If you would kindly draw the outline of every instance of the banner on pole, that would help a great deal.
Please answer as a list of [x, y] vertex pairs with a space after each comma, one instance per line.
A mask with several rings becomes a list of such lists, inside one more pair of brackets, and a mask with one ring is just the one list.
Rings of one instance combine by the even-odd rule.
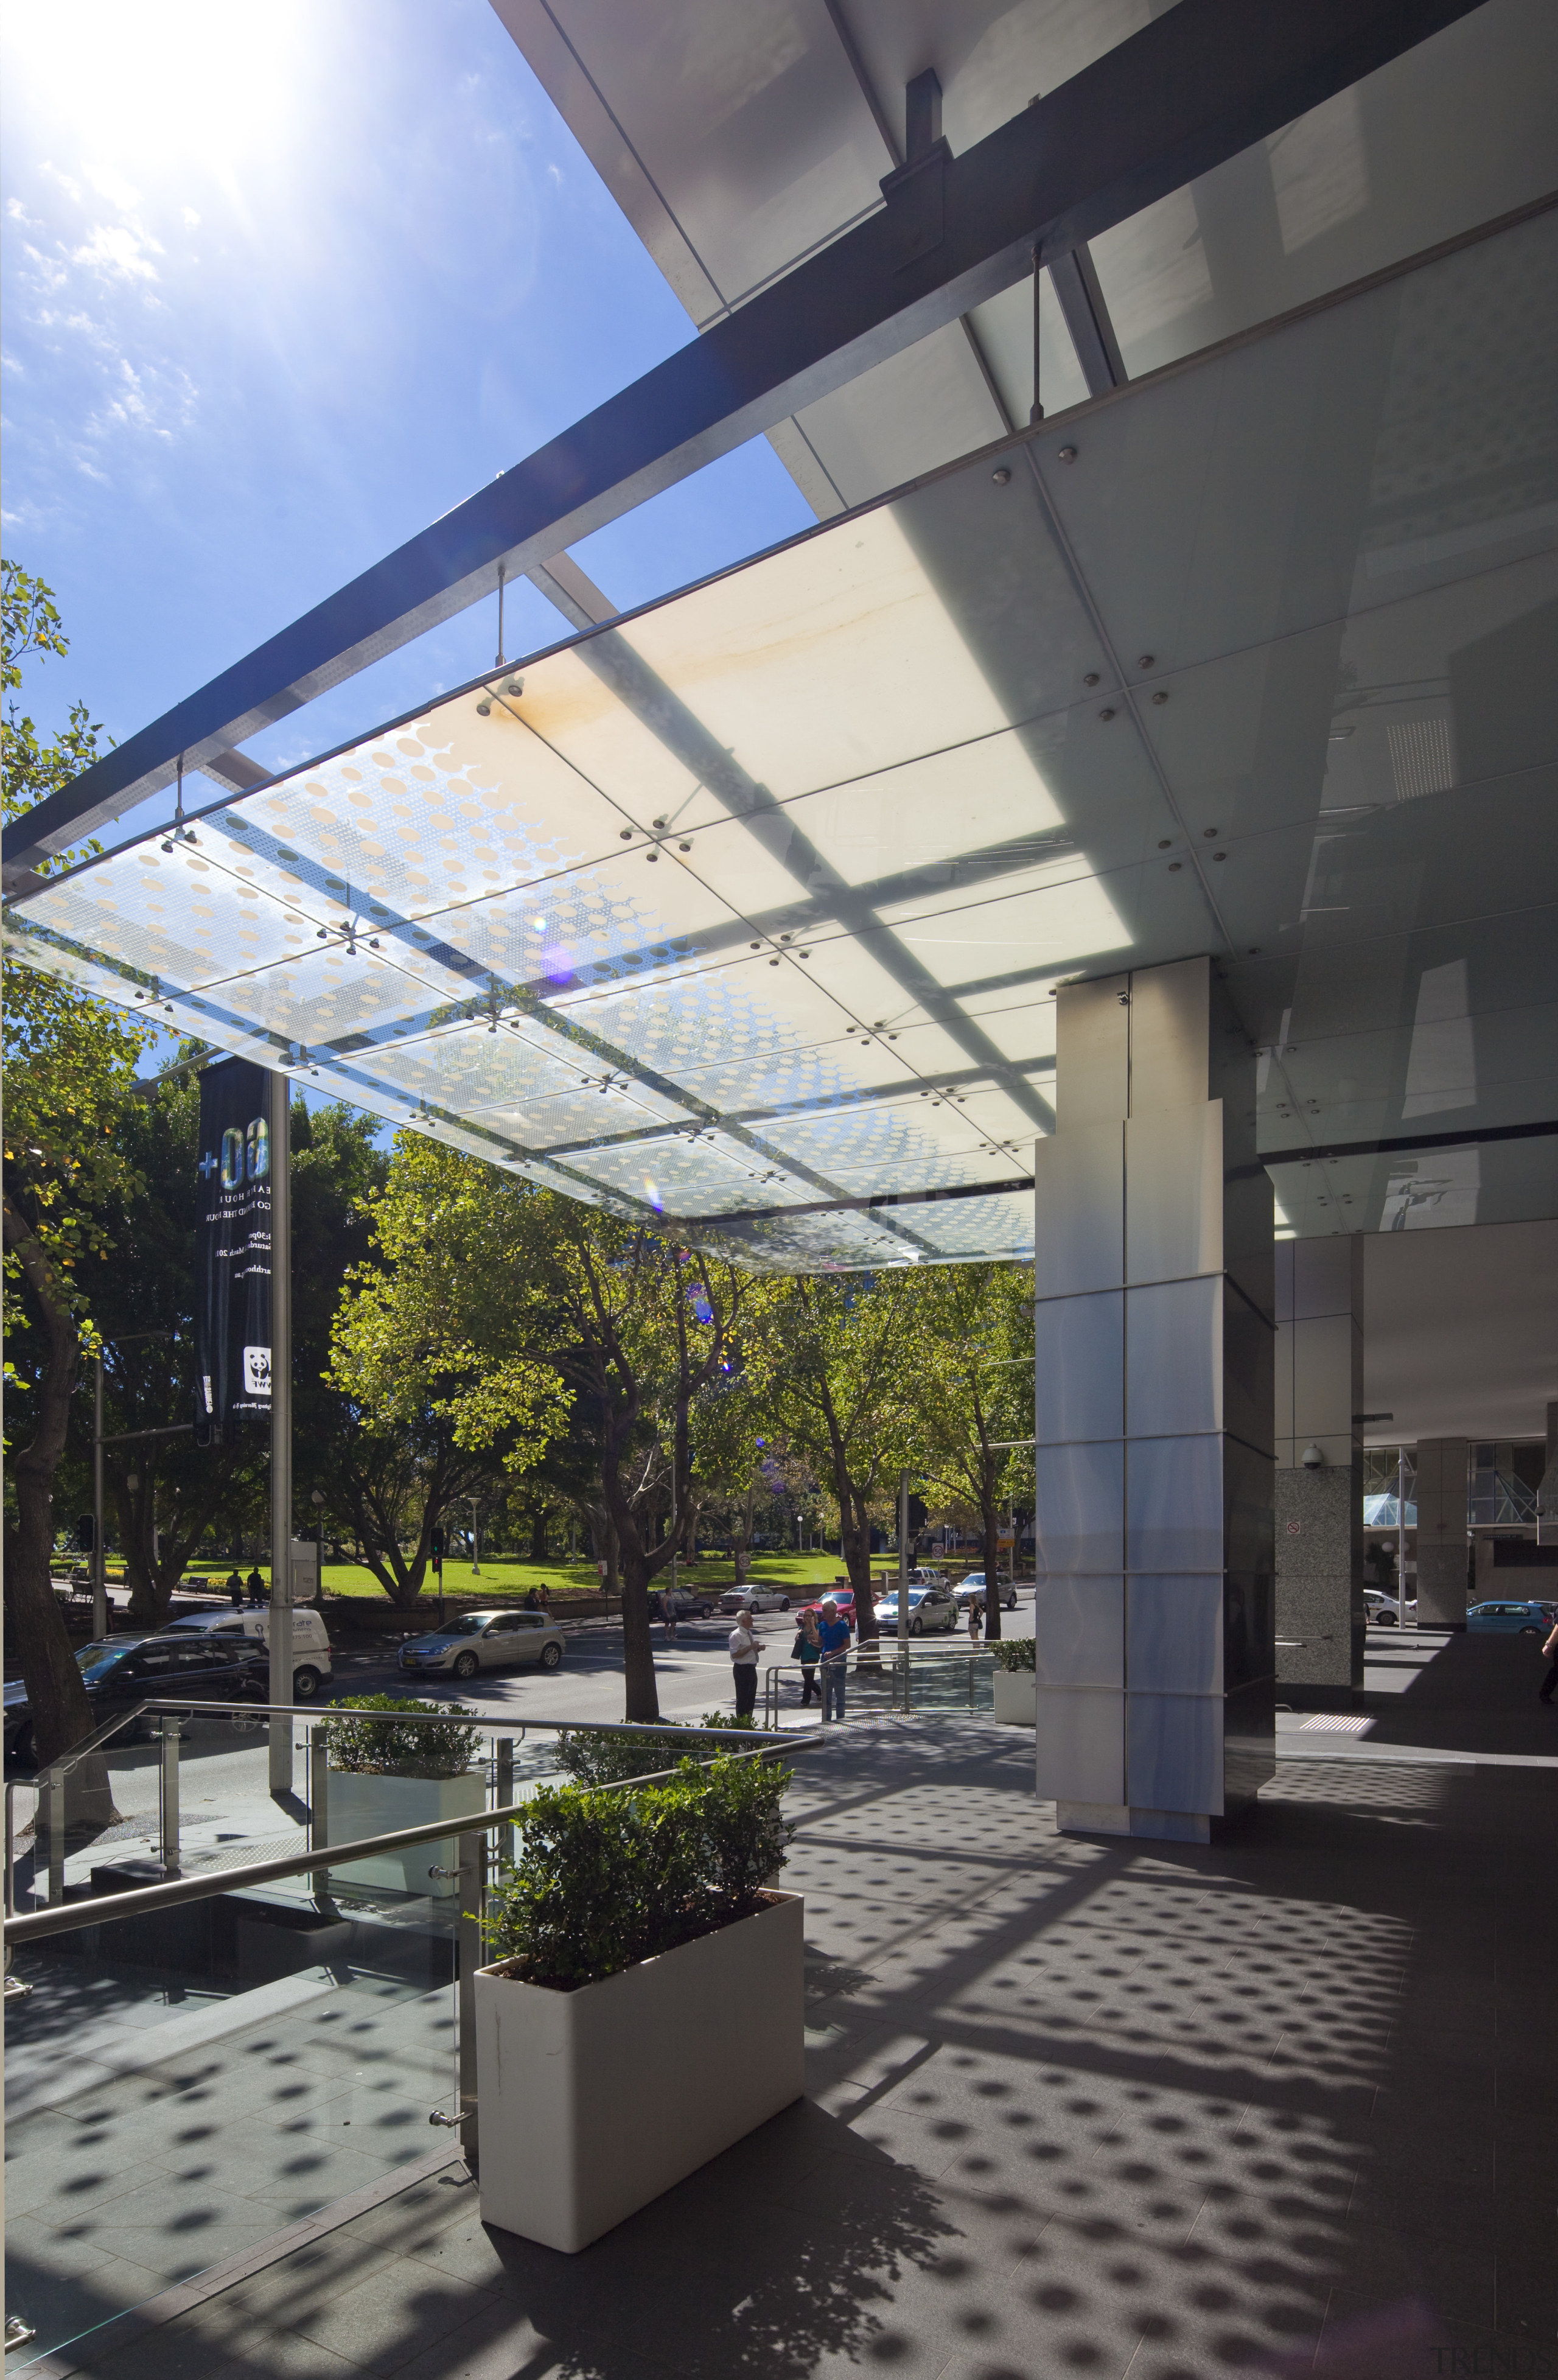
[[269, 1423], [271, 1411], [272, 1188], [268, 1118], [269, 1078], [265, 1068], [235, 1058], [204, 1070], [200, 1075], [200, 1123], [198, 1163], [196, 1427], [199, 1443], [223, 1443], [246, 1421]]

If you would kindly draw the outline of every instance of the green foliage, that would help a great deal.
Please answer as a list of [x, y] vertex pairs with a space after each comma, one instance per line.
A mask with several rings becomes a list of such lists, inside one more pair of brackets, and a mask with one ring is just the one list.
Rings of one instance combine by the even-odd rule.
[[686, 1760], [670, 1783], [629, 1792], [586, 1792], [573, 1785], [537, 1792], [520, 1823], [518, 1857], [501, 1873], [490, 1895], [484, 1926], [492, 1957], [521, 1961], [523, 1979], [550, 1988], [573, 1989], [616, 1973], [757, 1911], [765, 1885], [782, 1865], [791, 1832], [779, 1809], [791, 1772], [755, 1759], [726, 1757], [701, 1770]]
[[1035, 1639], [1020, 1637], [996, 1640], [988, 1645], [997, 1664], [1008, 1672], [1033, 1674], [1036, 1673]]
[[[459, 1724], [465, 1706], [377, 1694], [344, 1698], [334, 1707], [343, 1712], [385, 1714], [378, 1718], [332, 1718], [324, 1724], [331, 1763], [338, 1771], [442, 1779], [462, 1775], [470, 1767], [481, 1739], [477, 1724]], [[426, 1724], [429, 1719], [441, 1720], [440, 1725]]]
[[590, 1787], [613, 1784], [664, 1772], [702, 1750], [711, 1755], [717, 1747], [702, 1741], [701, 1730], [714, 1729], [755, 1729], [752, 1717], [737, 1719], [718, 1712], [707, 1712], [695, 1726], [667, 1720], [655, 1732], [560, 1732], [557, 1747], [559, 1765], [578, 1784]]

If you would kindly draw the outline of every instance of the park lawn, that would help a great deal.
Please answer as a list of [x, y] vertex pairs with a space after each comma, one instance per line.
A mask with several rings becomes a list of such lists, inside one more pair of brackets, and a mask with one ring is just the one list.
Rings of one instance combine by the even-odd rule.
[[[556, 1601], [573, 1593], [596, 1594], [601, 1584], [592, 1562], [535, 1562], [516, 1557], [484, 1557], [477, 1576], [467, 1560], [445, 1560], [441, 1591], [449, 1595], [490, 1597], [496, 1604], [545, 1585]], [[793, 1554], [758, 1553], [749, 1564], [748, 1578], [801, 1589], [829, 1585], [843, 1573], [840, 1558], [830, 1553]], [[326, 1595], [383, 1598], [384, 1589], [367, 1566], [326, 1561], [322, 1581]], [[732, 1558], [715, 1555], [678, 1566], [679, 1583], [718, 1591], [735, 1583]], [[200, 1561], [187, 1566], [184, 1579], [208, 1580], [218, 1589], [233, 1565]], [[436, 1596], [440, 1588], [429, 1569], [423, 1586], [423, 1598]], [[269, 1583], [269, 1564], [260, 1563], [260, 1575]], [[888, 1568], [891, 1558], [878, 1557], [876, 1567]], [[669, 1570], [656, 1584], [669, 1584]]]

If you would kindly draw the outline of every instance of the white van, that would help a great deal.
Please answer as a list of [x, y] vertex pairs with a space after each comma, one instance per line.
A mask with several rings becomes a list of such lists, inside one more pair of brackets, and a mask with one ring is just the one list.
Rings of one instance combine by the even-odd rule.
[[[295, 1606], [292, 1612], [294, 1666], [293, 1698], [297, 1704], [312, 1700], [334, 1682], [331, 1649], [323, 1618], [317, 1609]], [[251, 1636], [268, 1646], [271, 1612], [268, 1607], [235, 1612], [231, 1609], [187, 1614], [171, 1621], [165, 1633], [198, 1632], [223, 1637]]]

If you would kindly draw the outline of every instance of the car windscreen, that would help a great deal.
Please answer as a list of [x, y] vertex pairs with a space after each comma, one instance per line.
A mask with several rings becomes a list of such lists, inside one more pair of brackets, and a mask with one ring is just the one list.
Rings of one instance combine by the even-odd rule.
[[84, 1677], [92, 1678], [106, 1674], [126, 1658], [132, 1647], [94, 1643], [82, 1647], [76, 1655], [77, 1663]]
[[488, 1624], [486, 1619], [478, 1615], [465, 1615], [450, 1622], [435, 1633], [441, 1637], [456, 1637], [475, 1635], [482, 1633]]

